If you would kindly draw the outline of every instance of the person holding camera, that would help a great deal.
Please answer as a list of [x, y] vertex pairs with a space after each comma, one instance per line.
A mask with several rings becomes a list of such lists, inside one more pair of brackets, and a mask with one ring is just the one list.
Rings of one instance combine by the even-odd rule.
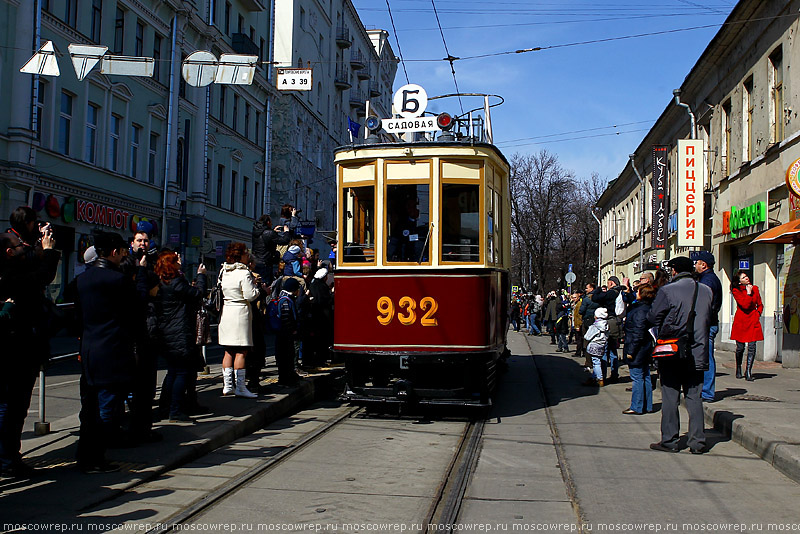
[[279, 226], [288, 227], [290, 238], [295, 238], [297, 235], [297, 228], [299, 224], [299, 220], [297, 216], [301, 211], [295, 207], [288, 204], [284, 204], [281, 209], [281, 217], [279, 221]]
[[267, 285], [271, 284], [274, 278], [274, 268], [280, 260], [280, 255], [277, 250], [279, 245], [289, 245], [291, 239], [289, 226], [277, 226], [272, 228], [270, 215], [264, 214], [254, 223], [252, 231], [252, 253], [255, 263], [254, 272], [260, 275], [263, 281]]

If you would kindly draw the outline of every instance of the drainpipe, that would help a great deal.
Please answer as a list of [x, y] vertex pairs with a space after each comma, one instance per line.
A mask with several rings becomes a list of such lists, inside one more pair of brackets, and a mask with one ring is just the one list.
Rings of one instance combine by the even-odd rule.
[[681, 89], [675, 89], [673, 92], [675, 103], [677, 106], [684, 107], [687, 111], [690, 118], [691, 132], [691, 139], [697, 139], [696, 124], [695, 117], [689, 105], [681, 102], [680, 97], [681, 93]]
[[170, 72], [168, 104], [167, 127], [165, 158], [165, 170], [164, 175], [162, 213], [161, 234], [161, 247], [165, 247], [167, 240], [167, 206], [169, 178], [171, 170], [171, 145], [173, 132], [174, 112], [174, 107], [173, 103], [174, 99], [175, 83], [174, 76], [177, 27], [177, 13], [172, 20], [172, 29], [170, 59]]
[[[265, 157], [262, 208], [261, 212], [269, 214], [271, 203], [271, 151], [272, 139], [271, 141], [272, 126], [271, 122], [272, 116], [272, 100], [274, 97], [268, 94], [266, 101], [265, 114], [265, 144], [264, 149]], [[269, 48], [267, 70], [267, 84], [268, 88], [273, 83], [274, 44], [275, 26], [275, 2], [273, 1], [270, 8], [270, 29], [268, 45]]]
[[600, 287], [601, 281], [601, 249], [602, 245], [601, 238], [601, 234], [602, 224], [600, 220], [592, 210], [590, 213], [597, 222], [598, 224], [598, 262], [597, 283], [597, 287]]
[[[38, 114], [38, 110], [37, 105], [39, 96], [39, 82], [40, 76], [37, 74], [32, 77], [31, 98], [31, 117], [30, 126], [33, 133], [40, 129], [39, 123], [41, 119]], [[33, 50], [38, 50], [41, 45], [41, 20], [42, 8], [40, 0], [34, 0], [33, 7], [34, 23], [33, 34]], [[32, 139], [29, 146], [29, 165], [33, 165], [34, 155], [34, 144]], [[28, 189], [28, 196], [27, 205], [32, 205], [33, 197], [33, 187]]]
[[635, 154], [631, 154], [629, 155], [631, 166], [641, 186], [641, 236], [640, 243], [639, 264], [640, 272], [644, 272], [643, 258], [643, 254], [645, 242], [645, 182], [635, 164]]

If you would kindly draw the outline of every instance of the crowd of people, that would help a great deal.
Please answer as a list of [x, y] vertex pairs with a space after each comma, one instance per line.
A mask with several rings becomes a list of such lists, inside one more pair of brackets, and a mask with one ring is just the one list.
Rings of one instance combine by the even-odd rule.
[[[159, 359], [165, 363], [167, 371], [159, 394], [157, 417], [173, 423], [191, 423], [193, 416], [210, 412], [197, 401], [197, 373], [207, 365], [201, 347], [211, 342], [210, 320], [219, 320], [217, 342], [225, 349], [222, 363], [223, 395], [254, 399], [259, 395], [261, 371], [266, 363], [267, 334], [274, 334], [279, 386], [294, 386], [301, 378], [302, 368], [317, 367], [329, 360], [333, 334], [333, 264], [321, 260], [297, 233], [297, 211], [284, 205], [280, 224], [272, 228], [269, 216], [263, 216], [254, 224], [252, 249], [239, 242], [229, 244], [214, 283], [210, 282], [205, 264], [199, 264], [191, 280], [184, 272], [182, 255], [176, 251], [152, 247], [149, 223], [140, 223], [130, 241], [113, 232], [97, 232], [84, 254], [85, 269], [64, 290], [65, 301], [75, 303], [75, 319], [66, 321], [45, 293], [55, 277], [60, 257], [50, 223], [40, 223], [34, 209], [21, 206], [10, 215], [11, 228], [0, 236], [0, 331], [9, 353], [25, 356], [7, 359], [6, 372], [0, 378], [0, 476], [29, 477], [34, 470], [22, 461], [20, 440], [38, 370], [49, 359], [49, 339], [55, 331], [69, 324], [80, 339], [80, 431], [77, 453], [77, 467], [87, 473], [104, 473], [120, 469], [106, 459], [106, 449], [162, 440], [153, 426]], [[215, 291], [220, 305], [212, 306]]]
[[[713, 270], [715, 259], [711, 253], [704, 251], [693, 254], [693, 258], [677, 257], [667, 262], [665, 269], [642, 273], [634, 282], [611, 275], [602, 287], [588, 282], [583, 290], [551, 292], [544, 299], [539, 295], [513, 296], [511, 310], [511, 323], [516, 332], [525, 324], [529, 335], [544, 335], [545, 328], [558, 352], [566, 352], [575, 340], [575, 357], [584, 358], [584, 366], [590, 374], [584, 386], [601, 387], [618, 382], [620, 366], [627, 364], [631, 381], [631, 402], [623, 412], [627, 415], [639, 415], [653, 411], [651, 368], [657, 368], [662, 385], [661, 440], [651, 445], [651, 449], [668, 452], [678, 452], [679, 421], [678, 406], [680, 392], [685, 395], [689, 418], [688, 446], [693, 454], [707, 452], [703, 427], [702, 402], [716, 401], [714, 343], [719, 330], [719, 313], [722, 303], [722, 284]], [[757, 341], [764, 340], [759, 320], [763, 306], [758, 288], [752, 284], [746, 271], [739, 270], [733, 277], [731, 292], [737, 306], [731, 330], [731, 340], [736, 342], [736, 377], [751, 381]]]

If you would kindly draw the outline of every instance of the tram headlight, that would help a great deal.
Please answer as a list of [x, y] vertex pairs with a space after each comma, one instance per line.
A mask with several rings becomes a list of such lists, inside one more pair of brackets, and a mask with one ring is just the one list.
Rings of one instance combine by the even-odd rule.
[[381, 129], [381, 119], [375, 116], [371, 116], [366, 119], [365, 124], [366, 128], [372, 132], [376, 132]]
[[453, 125], [453, 119], [451, 115], [445, 112], [443, 112], [437, 116], [437, 124], [440, 129], [444, 131], [447, 131], [451, 129]]

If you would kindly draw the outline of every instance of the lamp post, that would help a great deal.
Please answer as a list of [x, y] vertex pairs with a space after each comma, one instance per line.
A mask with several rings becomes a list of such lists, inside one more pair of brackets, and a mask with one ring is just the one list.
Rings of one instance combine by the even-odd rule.
[[601, 257], [602, 243], [601, 236], [602, 224], [600, 220], [592, 209], [591, 213], [592, 217], [597, 221], [598, 225], [598, 256], [597, 279], [597, 284], [599, 288], [601, 281]]

